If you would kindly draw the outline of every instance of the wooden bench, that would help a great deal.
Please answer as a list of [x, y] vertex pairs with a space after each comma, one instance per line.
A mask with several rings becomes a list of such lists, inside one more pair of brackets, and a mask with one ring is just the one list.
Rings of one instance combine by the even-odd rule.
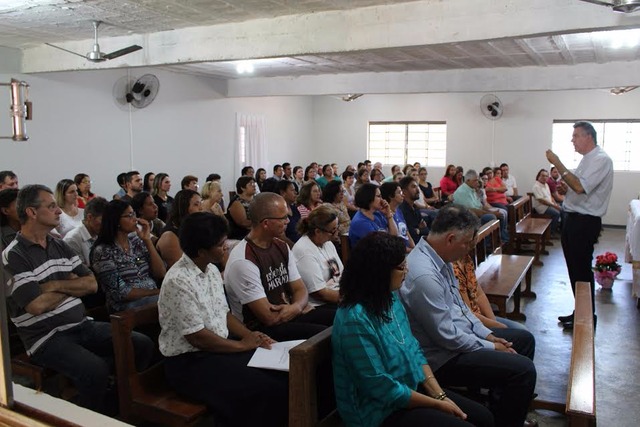
[[120, 410], [120, 416], [126, 421], [142, 420], [169, 426], [187, 426], [192, 425], [206, 413], [206, 406], [189, 401], [177, 395], [166, 383], [162, 362], [156, 364], [143, 372], [137, 372], [135, 365], [135, 357], [133, 344], [131, 336], [135, 328], [158, 324], [158, 309], [156, 303], [147, 306], [112, 314], [111, 319]]
[[[526, 316], [520, 310], [521, 285], [524, 279], [526, 286], [526, 291], [521, 295], [536, 296], [531, 290], [531, 269], [534, 257], [519, 255], [505, 255], [501, 253], [500, 229], [499, 220], [494, 220], [485, 224], [479, 229], [476, 246], [473, 250], [475, 257], [477, 269], [477, 281], [487, 296], [489, 302], [497, 306], [499, 316], [517, 320], [526, 320]], [[506, 308], [507, 302], [512, 296], [514, 300], [514, 308], [512, 312], [507, 313]]]
[[531, 404], [532, 409], [542, 409], [565, 413], [569, 419], [569, 426], [574, 427], [596, 426], [596, 407], [594, 337], [595, 330], [594, 326], [590, 284], [586, 282], [577, 282], [575, 289], [575, 306], [573, 336], [573, 342], [567, 389], [566, 402], [553, 402], [536, 400]]
[[308, 427], [317, 426], [331, 414], [336, 409], [334, 396], [325, 396], [324, 408], [320, 408], [318, 391], [320, 387], [318, 373], [321, 372], [326, 373], [326, 368], [331, 366], [332, 351], [331, 342], [332, 327], [330, 327], [290, 350], [289, 355], [290, 362], [289, 379], [289, 427]]
[[542, 267], [543, 263], [540, 259], [540, 254], [549, 254], [545, 249], [545, 246], [549, 240], [551, 220], [544, 218], [534, 218], [532, 215], [532, 204], [529, 196], [524, 196], [506, 206], [508, 209], [508, 230], [511, 241], [510, 248], [510, 252], [515, 253], [522, 253], [521, 243], [526, 240], [531, 239], [535, 241], [534, 260], [533, 264]]
[[350, 256], [350, 242], [348, 233], [345, 233], [340, 235], [340, 242], [341, 248], [340, 246], [341, 251], [340, 255], [342, 263], [346, 264]]

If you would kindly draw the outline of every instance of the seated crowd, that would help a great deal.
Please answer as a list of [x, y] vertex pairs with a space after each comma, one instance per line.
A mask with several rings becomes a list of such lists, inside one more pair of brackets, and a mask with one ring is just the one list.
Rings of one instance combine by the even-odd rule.
[[[430, 422], [436, 425], [523, 426], [536, 383], [535, 340], [522, 324], [496, 317], [477, 282], [468, 251], [474, 247], [479, 224], [499, 218], [503, 241], [508, 241], [506, 205], [520, 195], [507, 165], [483, 169], [483, 174], [449, 165], [437, 189], [427, 179], [427, 169], [418, 164], [393, 167], [391, 176], [385, 177], [380, 163], [363, 162], [340, 173], [337, 164], [293, 166], [289, 163], [274, 165], [271, 178], [263, 168], [244, 167], [235, 184], [235, 194], [225, 206], [219, 174], [210, 174], [199, 193], [198, 178], [190, 174], [181, 179], [181, 189], [171, 198], [171, 178], [165, 173], [129, 171], [116, 177], [121, 188], [110, 201], [91, 192], [91, 179], [85, 172], [59, 182], [53, 192], [42, 184], [18, 188], [18, 177], [11, 171], [0, 171], [0, 223], [3, 265], [10, 276], [7, 295], [9, 315], [31, 361], [70, 377], [78, 391], [77, 404], [114, 416], [111, 385], [113, 351], [110, 325], [87, 317], [84, 310], [102, 305], [111, 313], [157, 303], [159, 307], [160, 338], [133, 333], [137, 368], [143, 371], [154, 358], [154, 338], [158, 341], [168, 383], [180, 394], [203, 403], [226, 425], [286, 425], [288, 403], [287, 374], [246, 367], [257, 347], [269, 348], [274, 342], [309, 338], [333, 325], [334, 376], [338, 410], [347, 426], [382, 425], [399, 426]], [[557, 174], [542, 169], [533, 184], [534, 209], [559, 221], [562, 203]], [[490, 390], [488, 408], [448, 390], [448, 386]], [[347, 263], [341, 260], [341, 244], [349, 244], [351, 255]]]

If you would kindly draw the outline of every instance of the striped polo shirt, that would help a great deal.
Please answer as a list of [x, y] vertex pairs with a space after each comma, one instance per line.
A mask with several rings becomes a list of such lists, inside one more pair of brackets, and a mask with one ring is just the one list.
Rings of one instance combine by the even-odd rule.
[[57, 332], [72, 328], [85, 320], [84, 313], [85, 309], [80, 298], [69, 296], [52, 310], [37, 316], [28, 313], [24, 308], [43, 293], [40, 285], [52, 280], [65, 280], [69, 278], [69, 274], [73, 273], [80, 277], [92, 274], [70, 247], [60, 239], [47, 236], [47, 243], [46, 248], [23, 237], [19, 232], [15, 239], [5, 250], [2, 255], [2, 260], [7, 271], [11, 276], [7, 283], [7, 301], [9, 316], [17, 328], [18, 333], [29, 355], [33, 354], [43, 343]]

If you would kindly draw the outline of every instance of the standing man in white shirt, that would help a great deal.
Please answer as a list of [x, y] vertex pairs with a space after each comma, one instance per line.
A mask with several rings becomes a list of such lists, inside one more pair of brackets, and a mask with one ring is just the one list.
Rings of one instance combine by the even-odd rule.
[[[584, 156], [574, 172], [569, 171], [553, 151], [547, 150], [546, 157], [558, 170], [564, 180], [560, 184], [560, 192], [566, 192], [563, 207], [566, 214], [563, 220], [562, 237], [561, 241], [572, 288], [575, 296], [575, 285], [577, 281], [589, 282], [591, 286], [592, 303], [595, 323], [594, 275], [591, 269], [594, 247], [601, 230], [602, 218], [606, 213], [613, 186], [613, 165], [611, 159], [597, 143], [597, 133], [590, 122], [576, 122], [574, 126], [572, 141], [576, 152]], [[558, 318], [565, 328], [573, 328], [574, 314]]]

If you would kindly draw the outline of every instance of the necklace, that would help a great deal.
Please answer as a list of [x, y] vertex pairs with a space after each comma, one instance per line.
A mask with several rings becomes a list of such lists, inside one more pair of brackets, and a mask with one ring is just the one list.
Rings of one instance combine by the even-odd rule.
[[401, 345], [404, 345], [405, 341], [405, 338], [399, 324], [395, 318], [393, 314], [393, 309], [391, 309], [390, 313], [392, 322], [395, 323], [396, 327], [398, 330], [400, 334], [400, 339], [397, 338], [389, 328], [386, 322], [385, 321], [384, 326], [387, 331], [394, 339], [397, 342]]

